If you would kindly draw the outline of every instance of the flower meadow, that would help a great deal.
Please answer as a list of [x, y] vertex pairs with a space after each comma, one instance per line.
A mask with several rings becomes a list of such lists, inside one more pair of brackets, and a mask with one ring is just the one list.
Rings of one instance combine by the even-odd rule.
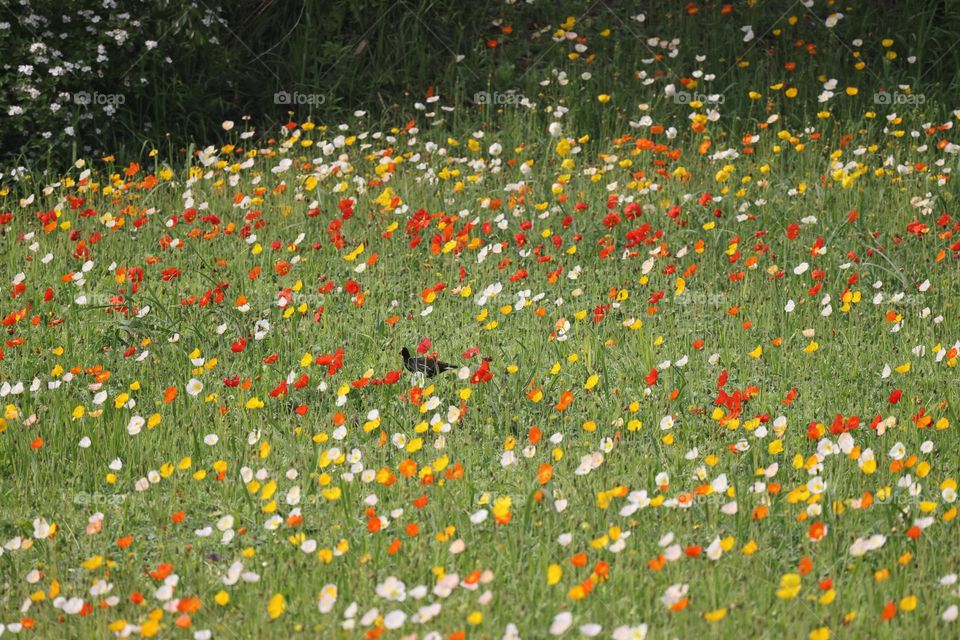
[[[952, 637], [960, 633], [959, 528], [960, 209], [952, 187], [959, 114], [905, 85], [876, 99], [867, 76], [801, 77], [803, 61], [784, 68], [782, 79], [722, 89], [709, 55], [695, 55], [679, 75], [654, 70], [688, 44], [660, 38], [639, 77], [651, 100], [627, 106], [588, 68], [593, 40], [631, 36], [572, 16], [546, 32], [570, 70], [554, 69], [541, 86], [579, 92], [578, 100], [486, 94], [486, 107], [501, 111], [499, 125], [459, 126], [458, 114], [475, 108], [432, 89], [411, 101], [411, 118], [383, 125], [363, 109], [332, 123], [296, 115], [267, 130], [240, 115], [219, 125], [224, 143], [75, 159], [65, 171], [34, 173], [21, 167], [0, 175], [0, 254], [4, 282], [0, 355], [0, 635], [29, 638], [245, 637], [442, 639], [755, 637], [828, 638]], [[906, 43], [876, 37], [850, 64], [893, 64], [910, 55]], [[456, 365], [430, 379], [405, 369], [400, 349]], [[725, 113], [726, 94], [760, 110], [748, 119]], [[744, 55], [753, 48], [753, 27], [737, 32]], [[834, 10], [821, 27], [830, 30], [845, 18]]]

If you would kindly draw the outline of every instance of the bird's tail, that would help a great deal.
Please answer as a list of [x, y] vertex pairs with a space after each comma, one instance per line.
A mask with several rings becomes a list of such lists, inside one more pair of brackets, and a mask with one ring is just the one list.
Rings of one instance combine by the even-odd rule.
[[449, 363], [439, 362], [438, 365], [438, 373], [442, 373], [448, 370], [457, 369], [457, 366]]

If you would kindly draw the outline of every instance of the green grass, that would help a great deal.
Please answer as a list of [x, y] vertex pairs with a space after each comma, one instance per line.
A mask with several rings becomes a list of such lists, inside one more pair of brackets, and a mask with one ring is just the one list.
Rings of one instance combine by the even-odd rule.
[[[474, 592], [457, 588], [428, 627], [489, 638], [513, 621], [526, 636], [539, 637], [559, 611], [608, 626], [648, 623], [656, 635], [711, 633], [781, 636], [829, 625], [839, 634], [889, 636], [942, 630], [939, 616], [955, 597], [935, 582], [954, 562], [952, 508], [937, 485], [955, 476], [955, 358], [936, 362], [934, 348], [951, 349], [957, 338], [958, 276], [950, 222], [918, 237], [907, 233], [911, 195], [938, 189], [924, 173], [895, 179], [866, 174], [849, 189], [815, 179], [829, 146], [815, 142], [803, 152], [772, 152], [773, 139], [735, 162], [731, 181], [753, 174], [745, 194], [703, 207], [696, 200], [706, 190], [720, 194], [709, 163], [697, 157], [667, 162], [692, 172], [690, 181], [662, 180], [659, 195], [638, 195], [625, 168], [615, 167], [599, 183], [574, 174], [562, 205], [548, 188], [561, 168], [544, 139], [516, 158], [540, 157], [517, 215], [480, 208], [482, 198], [500, 197], [517, 172], [491, 173], [458, 191], [452, 179], [429, 185], [413, 162], [399, 163], [389, 185], [410, 209], [391, 213], [375, 202], [380, 186], [358, 197], [339, 252], [326, 237], [327, 224], [340, 216], [332, 178], [308, 192], [300, 176], [271, 174], [275, 161], [263, 155], [228, 188], [220, 168], [189, 186], [194, 200], [222, 221], [163, 224], [182, 210], [185, 173], [170, 175], [151, 190], [103, 195], [103, 185], [61, 185], [26, 209], [8, 196], [5, 271], [26, 274], [27, 291], [5, 304], [8, 313], [31, 304], [25, 317], [12, 325], [2, 364], [5, 382], [40, 380], [38, 392], [6, 397], [8, 425], [2, 436], [4, 533], [29, 536], [37, 516], [58, 525], [51, 538], [5, 555], [7, 623], [29, 616], [43, 635], [96, 636], [118, 618], [137, 625], [157, 605], [155, 581], [144, 573], [167, 561], [181, 578], [174, 595], [202, 599], [193, 627], [248, 636], [279, 627], [287, 632], [334, 633], [348, 604], [408, 612], [435, 599], [389, 604], [373, 591], [388, 576], [432, 589], [440, 572], [492, 571], [493, 581]], [[377, 379], [400, 367], [399, 348], [427, 337], [441, 357], [476, 370], [480, 360], [461, 357], [471, 346], [492, 357], [493, 381], [476, 385], [449, 373], [430, 382], [439, 407], [424, 413], [404, 398], [412, 380], [351, 390], [338, 408], [337, 389], [370, 373]], [[836, 413], [861, 416], [855, 445], [874, 450], [879, 467], [869, 476], [844, 454], [823, 459], [823, 514], [798, 522], [807, 505], [786, 498], [812, 476], [793, 464], [818, 452], [807, 424], [831, 424]], [[398, 473], [402, 462], [461, 464], [464, 477], [423, 484], [401, 475], [391, 486], [343, 479], [349, 464], [317, 465], [333, 445], [361, 453], [363, 468]], [[719, 511], [732, 496], [697, 496], [689, 508], [649, 507], [624, 518], [622, 496], [601, 509], [597, 493], [621, 486], [673, 499], [725, 473], [740, 508], [734, 516]], [[410, 250], [405, 225], [420, 204], [432, 212], [470, 210], [455, 226], [479, 219], [458, 250], [434, 255], [429, 247], [439, 221], [432, 221], [420, 246]], [[62, 595], [100, 603], [85, 592], [96, 578], [110, 579], [118, 606], [60, 623], [48, 600], [15, 615], [23, 599], [59, 580]], [[756, 386], [741, 421], [769, 414], [767, 437], [711, 419], [720, 371], [728, 371], [727, 391]], [[647, 567], [668, 531], [683, 548], [729, 537], [733, 545], [719, 560], [683, 558], [656, 572]], [[669, 249], [640, 280], [649, 245], [636, 257], [622, 258], [627, 229], [647, 223]], [[648, 209], [608, 231], [603, 225], [609, 181]], [[266, 531], [266, 504], [286, 519], [285, 494], [293, 485], [301, 488], [302, 525]], [[814, 561], [797, 600], [777, 600], [777, 584], [805, 555]], [[467, 389], [466, 413], [444, 436], [416, 425], [456, 404]], [[227, 513], [246, 531], [228, 544], [194, 534]], [[240, 468], [261, 469], [278, 485], [274, 504], [247, 489]], [[505, 496], [511, 499], [509, 524], [471, 523], [469, 515]], [[327, 562], [297, 549], [288, 538], [301, 533], [328, 551], [345, 539], [349, 550]], [[609, 577], [581, 601], [568, 596], [599, 560], [609, 563]], [[776, 462], [782, 491], [774, 497], [749, 491], [760, 470]], [[62, 280], [82, 271], [75, 243], [99, 232], [83, 287]], [[689, 583], [688, 609], [672, 613], [657, 600], [672, 583]], [[584, 476], [574, 474], [582, 456], [598, 450], [604, 438], [617, 438], [601, 467]], [[225, 588], [219, 577], [238, 558], [261, 581]], [[628, 146], [590, 140], [578, 157], [578, 169], [606, 151], [629, 157]], [[920, 598], [917, 610], [880, 623], [882, 605], [914, 594]], [[342, 372], [299, 363], [302, 355], [331, 353], [345, 349]], [[391, 525], [377, 533], [368, 532], [364, 498], [373, 494]], [[848, 552], [855, 537], [887, 534], [884, 548], [857, 559]], [[918, 459], [913, 468], [893, 473], [887, 453], [897, 440]], [[923, 501], [931, 501], [933, 523], [915, 542], [906, 536]], [[630, 534], [620, 553], [590, 546], [615, 526]], [[93, 406], [89, 367], [109, 369], [103, 405]], [[339, 287], [352, 278], [366, 297], [360, 308], [347, 292], [316, 293], [326, 278]], [[269, 394], [289, 374], [311, 376], [307, 387], [273, 399]], [[317, 593], [327, 583], [341, 590], [332, 615], [316, 611]], [[59, 227], [47, 233], [29, 212], [60, 207]], [[229, 283], [221, 303], [183, 305], [220, 283]], [[267, 195], [244, 210], [233, 206], [235, 193], [253, 194], [255, 176]], [[157, 427], [128, 436], [131, 415], [162, 416]], [[144, 280], [134, 295], [115, 269], [143, 267]], [[893, 500], [855, 511], [850, 501], [891, 489]], [[551, 461], [554, 471], [540, 502], [534, 500], [538, 467]], [[248, 211], [262, 211], [254, 245], [240, 236]], [[151, 308], [142, 318], [105, 308], [122, 289], [129, 309]], [[855, 273], [861, 300], [844, 313], [840, 296]], [[769, 453], [777, 415], [787, 417], [782, 454]], [[271, 623], [265, 606], [275, 592], [286, 597], [287, 612]], [[837, 597], [831, 605], [818, 604], [816, 581], [830, 578]], [[752, 218], [738, 223], [733, 204], [763, 197]], [[353, 173], [371, 177], [376, 162], [352, 150]], [[595, 324], [594, 308], [612, 302], [611, 288], [630, 295]], [[396, 434], [422, 439], [423, 449], [408, 454], [391, 443]], [[173, 464], [172, 474], [138, 493], [137, 480]], [[949, 427], [919, 429], [910, 419], [921, 409]], [[297, 284], [291, 314], [276, 307], [277, 292]], [[867, 426], [875, 414], [898, 422], [880, 438]], [[504, 315], [523, 288], [544, 298]], [[500, 281], [504, 290], [481, 308], [475, 301], [485, 286]], [[545, 434], [529, 459], [522, 454], [532, 424]], [[785, 228], [812, 213], [819, 219], [788, 241]], [[95, 511], [104, 513], [102, 531], [88, 536], [83, 529]], [[514, 437], [518, 464], [503, 469], [500, 458]], [[881, 368], [910, 362], [910, 371], [881, 381]], [[811, 542], [806, 529], [816, 520], [828, 527], [824, 540]], [[338, 411], [347, 419], [343, 442], [330, 440]], [[572, 323], [567, 341], [550, 339], [560, 318]], [[597, 240], [615, 237], [617, 250], [601, 260]], [[909, 474], [923, 489], [915, 498], [897, 483]], [[669, 413], [677, 420], [668, 444], [658, 424]], [[646, 152], [634, 156], [632, 171], [655, 168]], [[428, 316], [422, 292], [443, 282]], [[45, 387], [75, 366], [80, 371], [54, 391]], [[130, 203], [122, 229], [103, 225]], [[526, 250], [541, 243], [551, 262], [539, 263]], [[531, 222], [523, 250], [515, 242], [521, 220]], [[506, 248], [478, 263], [479, 250], [503, 242]], [[684, 293], [676, 295], [676, 278], [693, 265]], [[185, 393], [192, 376], [205, 384], [198, 398]], [[260, 318], [272, 325], [261, 341], [251, 335]], [[563, 413], [553, 405], [570, 389], [575, 400]], [[362, 426], [375, 408], [382, 422], [368, 434]], [[236, 231], [204, 239], [196, 234], [229, 225]], [[223, 386], [233, 376], [251, 380], [248, 390]], [[97, 555], [110, 563], [88, 571], [79, 565]], [[822, 290], [811, 297], [813, 268], [822, 271]], [[285, 276], [276, 275], [275, 263], [300, 259]], [[424, 161], [438, 172], [449, 163], [435, 153]], [[558, 585], [546, 583], [551, 564], [563, 567]], [[824, 256], [809, 257], [817, 236], [826, 239]], [[121, 392], [137, 401], [134, 409], [114, 406]], [[665, 212], [689, 193], [676, 222]], [[548, 230], [564, 238], [560, 250], [541, 237]], [[726, 619], [708, 623], [702, 614], [724, 608]], [[222, 588], [231, 595], [224, 612], [213, 598]], [[644, 377], [652, 368], [663, 369], [649, 392]], [[903, 315], [899, 333], [884, 316], [892, 311]], [[788, 185], [811, 184], [804, 195], [788, 196]], [[883, 162], [879, 152], [860, 159], [870, 169]], [[354, 270], [375, 252], [380, 259], [361, 274]], [[481, 229], [505, 213], [507, 229]], [[736, 236], [741, 256], [732, 264], [727, 250]], [[821, 299], [829, 293], [834, 314], [823, 317]], [[44, 574], [36, 586], [23, 581], [33, 568]], [[671, 483], [661, 492], [654, 477], [665, 470]], [[526, 397], [533, 384], [544, 392], [539, 404]], [[189, 355], [196, 348], [207, 365], [194, 368]], [[161, 400], [170, 385], [180, 393], [169, 405]], [[895, 387], [904, 390], [900, 404], [887, 404]], [[570, 565], [576, 553], [587, 554], [587, 567]], [[761, 502], [769, 506], [765, 520], [752, 518]], [[135, 541], [123, 551], [114, 542], [127, 534]], [[155, 209], [137, 230], [133, 223], [145, 209]], [[217, 461], [227, 463], [224, 480], [215, 480]], [[781, 404], [792, 387], [800, 393], [792, 405]], [[546, 276], [561, 265], [565, 272], [551, 285]], [[792, 269], [806, 260], [811, 271], [798, 277]], [[643, 319], [639, 330], [622, 326], [630, 317]], [[461, 538], [467, 546], [454, 556], [448, 547]], [[249, 339], [242, 353], [230, 349], [241, 336]], [[139, 607], [128, 602], [134, 591], [147, 597]], [[172, 267], [183, 273], [167, 282], [161, 274]], [[253, 396], [265, 402], [258, 410], [244, 408]], [[530, 274], [521, 282], [508, 281], [522, 267]], [[412, 539], [402, 529], [411, 522], [421, 529]], [[483, 613], [479, 626], [466, 621], [473, 610]], [[504, 160], [515, 157], [506, 131]], [[917, 479], [918, 464], [930, 464], [929, 475]], [[386, 553], [393, 539], [403, 540], [397, 554]], [[746, 452], [729, 451], [740, 440], [751, 444]], [[687, 356], [684, 368], [660, 366]], [[72, 211], [67, 196], [86, 199]], [[306, 216], [315, 197], [321, 214]]]
[[[345, 128], [296, 121], [295, 130], [241, 138], [239, 123], [207, 167], [194, 149], [168, 142], [130, 168], [107, 156], [63, 172], [41, 171], [0, 186], [0, 258], [7, 287], [2, 305], [0, 483], [0, 623], [26, 637], [188, 636], [206, 628], [215, 637], [435, 637], [500, 638], [512, 623], [523, 638], [549, 637], [557, 615], [572, 614], [571, 638], [592, 622], [608, 637], [621, 625], [648, 625], [649, 637], [850, 637], [948, 637], [956, 628], [943, 618], [960, 599], [942, 577], [957, 573], [957, 350], [960, 334], [957, 203], [949, 179], [957, 156], [937, 142], [951, 140], [949, 105], [932, 99], [919, 108], [873, 106], [867, 89], [817, 104], [821, 81], [807, 68], [796, 100], [768, 87], [784, 78], [756, 73], [750, 86], [732, 85], [722, 121], [694, 131], [687, 116], [707, 110], [658, 97], [675, 76], [658, 79], [646, 113], [677, 136], [629, 125], [643, 115], [617, 93], [601, 104], [597, 79], [581, 82], [579, 64], [569, 60], [571, 86], [539, 95], [537, 109], [468, 107], [417, 115], [413, 132], [351, 116]], [[466, 369], [424, 382], [403, 371], [399, 350], [430, 338], [429, 351]], [[406, 584], [406, 599], [390, 602], [376, 588], [392, 576]], [[151, 572], [168, 563], [179, 581], [168, 595]], [[843, 437], [829, 431], [837, 414], [861, 423]], [[886, 535], [883, 546], [855, 556], [855, 540]], [[717, 399], [750, 389], [737, 416]], [[673, 610], [660, 599], [673, 584], [689, 586]], [[236, 561], [259, 580], [222, 581]], [[332, 371], [312, 360], [343, 350], [342, 368]], [[82, 599], [92, 610], [66, 614], [58, 597]], [[339, 591], [329, 614], [317, 609], [326, 584]], [[642, 492], [654, 502], [629, 514], [620, 511]], [[408, 616], [399, 630], [383, 629], [395, 609]], [[490, 382], [469, 379], [489, 356]], [[434, 591], [452, 573], [460, 579], [449, 595]], [[546, 129], [558, 119], [570, 153]], [[818, 498], [803, 488], [818, 476], [826, 485]], [[127, 431], [134, 415], [150, 421], [134, 436]], [[602, 465], [577, 473], [600, 450]], [[687, 50], [676, 68], [697, 69]], [[499, 283], [503, 289], [480, 304], [485, 289]], [[426, 623], [410, 617], [435, 604]], [[639, 151], [638, 137], [663, 147]], [[762, 127], [771, 112], [791, 116]], [[364, 383], [397, 373], [393, 384]], [[737, 158], [711, 157], [729, 147]], [[373, 516], [390, 521], [372, 532]]]

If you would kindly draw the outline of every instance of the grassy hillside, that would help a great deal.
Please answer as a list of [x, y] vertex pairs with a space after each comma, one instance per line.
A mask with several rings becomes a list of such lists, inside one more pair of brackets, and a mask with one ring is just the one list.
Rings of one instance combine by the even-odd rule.
[[[238, 39], [276, 45], [261, 61], [279, 77], [264, 90], [287, 93], [273, 114], [151, 104], [182, 116], [183, 132], [156, 138], [157, 127], [106, 125], [102, 154], [42, 143], [40, 157], [0, 176], [0, 257], [5, 281], [0, 352], [0, 634], [45, 638], [160, 637], [424, 638], [951, 637], [958, 617], [957, 494], [960, 222], [953, 180], [958, 152], [949, 4], [837, 7], [822, 3], [653, 3], [643, 16], [623, 3], [599, 2], [574, 12], [564, 4], [391, 5], [382, 11], [306, 6], [299, 16], [287, 3], [257, 4], [225, 17]], [[405, 368], [401, 348], [454, 366], [429, 380]], [[333, 25], [354, 25], [348, 42], [315, 55], [334, 71], [308, 63]], [[222, 77], [248, 97], [258, 64]]]

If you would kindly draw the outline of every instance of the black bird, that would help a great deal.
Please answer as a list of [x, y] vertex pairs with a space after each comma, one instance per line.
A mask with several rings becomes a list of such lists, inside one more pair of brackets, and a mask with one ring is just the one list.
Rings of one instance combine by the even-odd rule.
[[451, 369], [456, 369], [456, 366], [448, 363], [441, 362], [435, 358], [421, 357], [412, 357], [408, 349], [404, 346], [400, 353], [403, 358], [405, 368], [412, 373], [423, 373], [427, 378], [431, 378], [438, 374]]

